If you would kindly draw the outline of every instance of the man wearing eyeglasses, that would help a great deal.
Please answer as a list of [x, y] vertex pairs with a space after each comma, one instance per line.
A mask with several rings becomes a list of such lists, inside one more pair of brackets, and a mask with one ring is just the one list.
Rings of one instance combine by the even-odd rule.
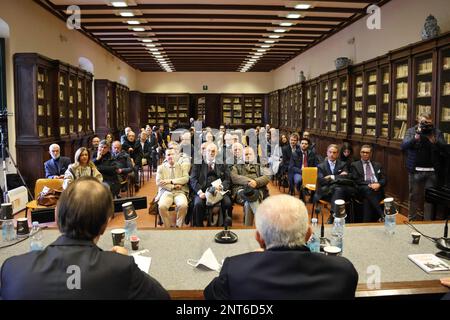
[[384, 197], [384, 187], [386, 184], [386, 180], [381, 163], [371, 161], [372, 153], [372, 147], [369, 145], [362, 145], [360, 152], [361, 160], [353, 162], [350, 169], [352, 179], [356, 182], [357, 186], [358, 195], [363, 204], [363, 211], [362, 222], [375, 222], [379, 220], [383, 217], [383, 213], [381, 209], [380, 202]]

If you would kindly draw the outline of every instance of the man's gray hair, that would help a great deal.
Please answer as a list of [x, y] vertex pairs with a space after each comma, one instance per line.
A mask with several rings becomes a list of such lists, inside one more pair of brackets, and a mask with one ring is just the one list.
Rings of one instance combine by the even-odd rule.
[[292, 248], [304, 245], [309, 226], [307, 209], [304, 203], [300, 200], [294, 197], [287, 195], [275, 195], [268, 198], [260, 204], [255, 215], [255, 220], [256, 228], [264, 241], [267, 249], [279, 247], [288, 247]]

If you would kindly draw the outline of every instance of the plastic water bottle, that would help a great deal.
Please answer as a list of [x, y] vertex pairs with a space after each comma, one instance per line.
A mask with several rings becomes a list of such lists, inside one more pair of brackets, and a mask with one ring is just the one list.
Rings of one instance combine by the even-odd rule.
[[334, 221], [334, 225], [332, 229], [331, 236], [331, 245], [334, 246], [339, 247], [341, 250], [341, 254], [343, 251], [343, 238], [344, 234], [345, 218], [336, 218], [335, 216]]
[[389, 235], [391, 235], [395, 234], [396, 224], [396, 214], [391, 214], [393, 215], [385, 215], [385, 232]]
[[43, 237], [43, 235], [42, 231], [39, 226], [39, 223], [35, 220], [32, 224], [32, 229], [30, 233], [30, 251], [39, 251], [44, 249], [44, 246], [42, 241]]
[[385, 232], [389, 235], [393, 235], [395, 232], [396, 222], [397, 210], [393, 198], [387, 198], [383, 200], [385, 205], [384, 211], [385, 225]]
[[128, 242], [132, 235], [136, 235], [137, 231], [137, 225], [136, 220], [138, 219], [135, 219], [131, 220], [125, 220], [125, 238]]
[[16, 237], [15, 229], [14, 228], [14, 224], [13, 220], [4, 220], [2, 226], [2, 237], [3, 241], [11, 241], [15, 239]]
[[313, 232], [309, 240], [308, 245], [309, 248], [311, 252], [320, 252], [320, 239], [318, 235], [318, 219], [316, 218], [312, 218], [311, 220], [312, 230]]

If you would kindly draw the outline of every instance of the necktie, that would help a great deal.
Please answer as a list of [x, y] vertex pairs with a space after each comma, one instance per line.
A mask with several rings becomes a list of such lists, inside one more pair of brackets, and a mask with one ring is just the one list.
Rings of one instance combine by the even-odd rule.
[[369, 161], [365, 162], [366, 170], [366, 181], [369, 182], [373, 182], [373, 173], [369, 162], [367, 162]]
[[303, 159], [302, 163], [303, 167], [308, 167], [307, 157], [307, 153], [305, 151], [303, 154]]
[[213, 163], [212, 162], [208, 164], [208, 172], [214, 171], [213, 170]]
[[174, 167], [170, 167], [171, 172], [170, 173], [170, 178], [173, 179], [175, 178], [174, 169]]
[[328, 162], [330, 163], [330, 167], [332, 174], [334, 174], [335, 164], [336, 163], [332, 161]]

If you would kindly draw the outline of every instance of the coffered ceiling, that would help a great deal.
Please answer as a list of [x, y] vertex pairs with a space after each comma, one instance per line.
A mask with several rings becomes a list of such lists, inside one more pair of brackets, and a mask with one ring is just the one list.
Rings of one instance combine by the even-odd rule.
[[366, 14], [367, 7], [372, 4], [382, 5], [390, 0], [295, 1], [291, 0], [280, 1], [272, 0], [206, 0], [200, 1], [181, 0], [34, 0], [44, 7], [66, 21], [73, 13], [68, 7], [76, 4], [81, 10], [80, 30], [133, 67], [142, 71], [217, 71], [265, 72], [275, 69]]

